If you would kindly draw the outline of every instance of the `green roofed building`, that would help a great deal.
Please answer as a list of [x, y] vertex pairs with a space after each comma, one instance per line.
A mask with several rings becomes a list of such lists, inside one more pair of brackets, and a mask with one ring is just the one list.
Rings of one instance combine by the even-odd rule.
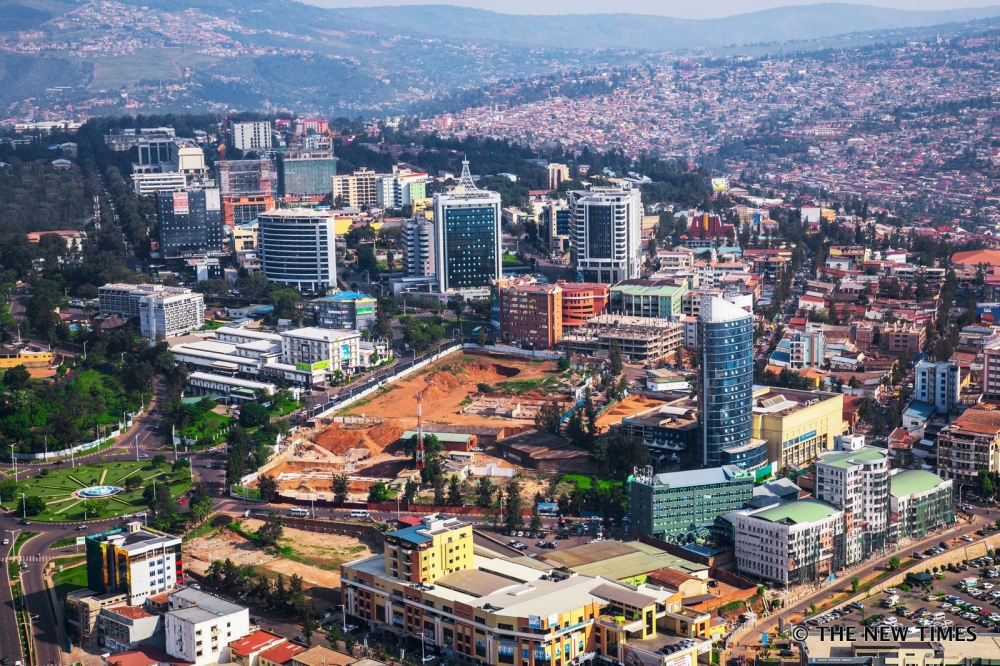
[[954, 489], [952, 480], [946, 480], [931, 472], [918, 470], [902, 470], [890, 476], [890, 488], [892, 523], [896, 530], [896, 539], [911, 538], [918, 538], [944, 525], [954, 522]]
[[826, 503], [815, 500], [799, 500], [750, 512], [740, 512], [731, 515], [735, 534], [735, 548], [738, 572], [760, 579], [770, 580], [782, 585], [794, 585], [823, 580], [843, 567], [846, 548], [844, 512]]
[[683, 297], [689, 291], [686, 283], [681, 285], [652, 280], [628, 280], [612, 287], [611, 292], [611, 311], [629, 316], [666, 319], [681, 315]]

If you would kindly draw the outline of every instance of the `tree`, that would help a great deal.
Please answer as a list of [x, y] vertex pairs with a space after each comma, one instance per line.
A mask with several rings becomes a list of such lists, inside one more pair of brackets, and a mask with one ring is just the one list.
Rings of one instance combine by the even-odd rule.
[[28, 383], [31, 378], [30, 373], [24, 365], [18, 365], [5, 371], [3, 375], [2, 381], [5, 386], [12, 391], [23, 389]]
[[153, 466], [158, 468], [162, 466], [167, 463], [167, 457], [163, 454], [157, 454], [152, 458], [151, 463]]
[[617, 340], [612, 340], [610, 346], [608, 359], [610, 372], [613, 377], [617, 378], [623, 371], [624, 367], [622, 359], [621, 350], [620, 346]]
[[390, 498], [390, 491], [384, 482], [379, 481], [369, 487], [368, 502], [375, 503], [384, 502]]
[[476, 338], [477, 344], [481, 347], [485, 346], [487, 342], [487, 335], [484, 327], [479, 327], [477, 331]]
[[462, 314], [465, 308], [465, 299], [463, 295], [459, 293], [452, 297], [449, 303], [451, 308], [455, 313], [460, 327], [461, 326]]
[[281, 516], [276, 516], [273, 520], [265, 521], [255, 533], [259, 543], [266, 546], [276, 546], [283, 536], [283, 520]]
[[27, 515], [32, 516], [36, 516], [44, 512], [46, 508], [46, 503], [40, 496], [26, 496], [22, 501], [22, 512]]
[[407, 480], [404, 489], [404, 498], [407, 504], [412, 503], [416, 497], [419, 490], [418, 484], [411, 480]]
[[530, 525], [530, 529], [535, 532], [541, 531], [543, 525], [540, 513], [540, 496], [536, 494], [533, 504]]
[[243, 428], [251, 428], [263, 425], [269, 422], [269, 415], [266, 408], [255, 402], [248, 402], [242, 406], [240, 410], [239, 423]]
[[452, 475], [449, 484], [447, 501], [449, 506], [462, 506], [463, 502], [460, 483], [457, 475]]
[[444, 506], [446, 501], [445, 496], [445, 483], [443, 475], [438, 474], [433, 478], [434, 498], [434, 506]]
[[540, 431], [558, 435], [560, 431], [561, 411], [558, 405], [555, 401], [551, 401], [542, 405], [536, 413], [535, 422], [535, 427]]
[[888, 565], [890, 570], [895, 571], [899, 569], [901, 565], [900, 560], [898, 556], [892, 556], [889, 561]]
[[860, 587], [860, 578], [856, 576], [853, 576], [850, 581], [851, 589], [852, 593], [856, 593]]
[[520, 482], [515, 479], [507, 486], [506, 495], [506, 502], [504, 520], [505, 527], [509, 530], [515, 530], [524, 526], [522, 517], [523, 505], [521, 494]]
[[487, 508], [493, 505], [494, 494], [496, 489], [494, 484], [489, 477], [484, 476], [479, 479], [476, 494], [476, 505], [481, 508]]
[[388, 307], [384, 301], [380, 301], [376, 308], [376, 315], [373, 327], [373, 333], [378, 337], [391, 339], [393, 335], [392, 322]]
[[275, 477], [272, 475], [265, 475], [260, 477], [258, 488], [261, 501], [268, 503], [272, 502], [278, 491], [278, 486]]
[[648, 449], [640, 438], [636, 438], [622, 432], [616, 439], [612, 448], [614, 454], [609, 456], [609, 471], [613, 477], [624, 481], [633, 471], [635, 467], [643, 467], [647, 464]]

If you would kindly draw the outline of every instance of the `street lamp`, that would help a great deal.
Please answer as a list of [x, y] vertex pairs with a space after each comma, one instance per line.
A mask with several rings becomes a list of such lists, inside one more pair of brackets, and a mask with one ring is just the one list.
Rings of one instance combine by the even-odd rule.
[[84, 359], [82, 360], [86, 361], [87, 359], [87, 354], [86, 349], [87, 341], [84, 341], [83, 344]]
[[22, 518], [26, 520], [26, 497], [25, 493], [20, 493], [20, 494], [22, 498]]
[[14, 456], [14, 452], [15, 444], [10, 444], [11, 452], [11, 457], [13, 465], [14, 480], [17, 481], [17, 474], [16, 459]]

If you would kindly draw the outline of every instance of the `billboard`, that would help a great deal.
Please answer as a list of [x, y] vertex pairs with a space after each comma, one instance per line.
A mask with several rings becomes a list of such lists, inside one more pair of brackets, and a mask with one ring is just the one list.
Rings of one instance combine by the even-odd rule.
[[533, 615], [529, 615], [528, 620], [528, 627], [531, 629], [542, 629], [542, 621], [540, 616]]
[[189, 215], [189, 198], [187, 192], [173, 192], [173, 211], [175, 215]]
[[728, 185], [727, 178], [721, 177], [723, 178], [712, 178], [711, 181], [713, 191], [717, 192], [724, 191], [728, 189]]
[[322, 369], [328, 368], [330, 364], [330, 360], [323, 360], [313, 363], [301, 363], [303, 362], [296, 363], [296, 370], [312, 372]]
[[204, 190], [205, 198], [205, 209], [207, 210], [216, 211], [221, 210], [221, 200], [220, 191], [216, 188], [209, 188]]

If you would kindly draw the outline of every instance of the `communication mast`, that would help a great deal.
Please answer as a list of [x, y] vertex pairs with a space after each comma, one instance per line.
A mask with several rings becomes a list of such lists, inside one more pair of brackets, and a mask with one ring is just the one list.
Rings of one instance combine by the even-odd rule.
[[95, 230], [100, 232], [101, 224], [101, 220], [99, 200], [99, 196], [96, 194], [93, 198], [94, 213], [93, 215]]
[[424, 444], [424, 435], [422, 425], [422, 390], [417, 390], [415, 394], [417, 405], [417, 432], [416, 455], [416, 469], [424, 469], [425, 465]]

